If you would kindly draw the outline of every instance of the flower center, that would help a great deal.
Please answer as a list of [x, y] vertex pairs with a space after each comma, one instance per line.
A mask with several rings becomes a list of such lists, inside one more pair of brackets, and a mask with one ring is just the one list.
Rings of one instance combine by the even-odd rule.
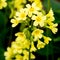
[[26, 17], [26, 14], [25, 13], [21, 13], [20, 17], [22, 18]]
[[31, 6], [30, 11], [33, 12], [34, 10], [33, 6], [32, 8]]
[[40, 22], [41, 20], [41, 19], [38, 15], [36, 18], [36, 21]]

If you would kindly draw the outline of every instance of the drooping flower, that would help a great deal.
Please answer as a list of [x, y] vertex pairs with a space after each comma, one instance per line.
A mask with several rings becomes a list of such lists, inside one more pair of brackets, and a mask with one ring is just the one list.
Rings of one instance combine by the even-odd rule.
[[49, 37], [43, 36], [44, 40], [44, 43], [48, 44], [49, 42], [50, 40], [51, 42], [51, 38]]
[[47, 18], [48, 19], [44, 22], [46, 22], [46, 24], [51, 25], [54, 20], [55, 20], [53, 10], [51, 8], [49, 12], [46, 16]]
[[35, 52], [37, 50], [35, 46], [34, 47], [34, 42], [31, 42], [31, 47], [30, 52], [34, 52], [33, 51]]
[[53, 23], [49, 26], [48, 27], [55, 35], [58, 30], [57, 28], [58, 24], [57, 23], [55, 24]]
[[[12, 4], [14, 7], [15, 8], [19, 11], [23, 6], [24, 3], [25, 5], [26, 1], [27, 0], [13, 0], [12, 3], [14, 4]], [[23, 3], [23, 4], [22, 5], [22, 3]]]
[[[29, 60], [29, 52], [27, 50], [23, 50], [23, 55], [24, 53], [23, 60]], [[30, 52], [31, 55], [30, 56], [31, 59], [35, 59], [35, 56]]]
[[24, 33], [20, 32], [16, 33], [15, 32], [15, 36], [17, 36], [17, 40], [19, 37], [20, 40], [24, 40], [26, 37]]
[[6, 0], [0, 0], [0, 9], [1, 9], [7, 6], [7, 4]]
[[40, 8], [41, 11], [43, 7], [41, 0], [34, 0], [34, 3], [36, 3], [36, 6]]
[[23, 60], [23, 56], [22, 56], [18, 54], [17, 54], [15, 58], [17, 59], [14, 60]]
[[41, 10], [43, 6], [42, 5], [42, 4], [41, 0], [30, 0], [28, 1], [33, 2], [37, 5], [36, 6], [40, 8], [40, 10]]
[[12, 27], [16, 27], [19, 23], [19, 20], [15, 19], [11, 19]]
[[32, 34], [34, 37], [34, 41], [36, 41], [39, 37], [41, 39], [43, 34], [42, 34], [44, 31], [40, 29], [37, 29], [33, 31]]
[[8, 47], [6, 52], [4, 53], [5, 59], [6, 60], [11, 60], [12, 56], [13, 58], [14, 53], [13, 52], [13, 48]]
[[38, 40], [37, 47], [38, 49], [43, 48], [45, 47], [45, 43], [41, 42], [43, 41]]

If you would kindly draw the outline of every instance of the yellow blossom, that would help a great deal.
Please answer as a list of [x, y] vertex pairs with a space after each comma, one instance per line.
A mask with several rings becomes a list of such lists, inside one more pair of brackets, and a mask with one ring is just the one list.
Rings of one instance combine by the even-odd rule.
[[24, 8], [20, 9], [20, 11], [16, 12], [16, 16], [18, 20], [24, 20], [22, 21], [26, 20], [26, 18], [27, 14], [26, 9], [22, 9]]
[[32, 34], [34, 36], [34, 40], [35, 42], [38, 38], [42, 38], [42, 36], [43, 30], [39, 29], [37, 29], [33, 31]]
[[31, 59], [35, 59], [35, 57], [31, 52]]
[[44, 25], [44, 23], [46, 19], [46, 16], [43, 16], [43, 14], [39, 12], [37, 16], [33, 15], [32, 18], [32, 20], [35, 20], [33, 24], [35, 26], [41, 25], [39, 26], [43, 27]]
[[0, 0], [0, 9], [2, 9], [2, 8], [7, 6], [7, 4], [6, 0]]
[[19, 23], [19, 20], [15, 19], [11, 19], [12, 27], [16, 27]]
[[23, 54], [24, 54], [23, 60], [29, 60], [29, 52], [27, 50], [23, 50]]
[[31, 42], [31, 47], [30, 52], [34, 51], [35, 52], [37, 50], [34, 45], [34, 42]]
[[17, 37], [16, 39], [16, 43], [19, 44], [20, 44], [21, 48], [23, 49], [27, 48], [25, 49], [29, 49], [30, 43], [30, 41], [26, 39], [23, 39], [22, 41], [21, 37]]
[[38, 40], [37, 47], [38, 49], [43, 48], [45, 47], [45, 43], [41, 42], [43, 41]]
[[5, 60], [11, 60], [11, 59], [13, 56], [13, 49], [9, 47], [8, 47], [6, 52], [4, 54], [5, 58], [6, 56]]
[[30, 45], [30, 41], [28, 40], [24, 40], [23, 47], [27, 49], [29, 49]]
[[22, 39], [22, 40], [26, 38], [25, 34], [22, 32], [17, 32], [19, 33], [15, 33], [15, 37], [16, 35], [18, 39], [19, 36], [20, 40]]
[[12, 1], [14, 5], [14, 8], [18, 8], [16, 9], [19, 10], [23, 7], [22, 3], [26, 3], [26, 0], [15, 0], [13, 1]]
[[49, 14], [48, 12], [47, 17], [52, 17], [54, 14], [52, 9], [50, 9]]
[[23, 56], [22, 56], [18, 54], [17, 53], [16, 58], [15, 60], [23, 60]]
[[29, 17], [31, 17], [33, 13], [37, 14], [35, 13], [39, 10], [39, 6], [38, 8], [35, 3], [32, 3], [32, 5], [28, 4], [26, 5], [28, 14]]
[[[23, 50], [23, 54], [24, 54], [23, 60], [29, 60], [29, 52], [27, 50]], [[30, 52], [31, 55], [30, 56], [31, 59], [35, 59], [35, 56]]]
[[46, 15], [47, 19], [45, 22], [49, 25], [51, 25], [54, 20], [55, 20], [53, 11], [54, 10], [50, 9], [49, 13]]
[[14, 50], [13, 51], [14, 54], [18, 53], [22, 53], [22, 48], [23, 48], [20, 43], [12, 42], [11, 46]]
[[49, 26], [48, 27], [55, 35], [58, 30], [57, 28], [58, 24], [57, 23], [55, 24], [53, 23]]
[[35, 5], [40, 8], [40, 11], [43, 7], [41, 0], [35, 0], [33, 1], [37, 4]]
[[51, 42], [51, 38], [49, 37], [43, 36], [44, 40], [44, 43], [48, 44], [49, 42], [50, 40]]
[[37, 5], [36, 6], [40, 8], [40, 10], [41, 10], [43, 6], [42, 7], [42, 2], [39, 0], [30, 0], [28, 1], [33, 2]]

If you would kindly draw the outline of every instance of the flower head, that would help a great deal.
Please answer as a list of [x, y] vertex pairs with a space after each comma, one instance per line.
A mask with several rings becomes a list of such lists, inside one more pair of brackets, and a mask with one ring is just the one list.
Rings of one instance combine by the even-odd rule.
[[48, 27], [55, 35], [58, 30], [57, 28], [58, 24], [57, 23], [55, 24], [53, 23], [49, 26]]
[[29, 17], [31, 17], [33, 13], [37, 14], [35, 13], [39, 10], [39, 6], [38, 8], [35, 3], [32, 3], [32, 5], [28, 4], [26, 5], [28, 14]]
[[39, 26], [43, 27], [44, 25], [44, 23], [46, 19], [46, 16], [43, 16], [43, 14], [39, 12], [37, 16], [33, 15], [32, 18], [32, 20], [35, 20], [33, 24], [35, 26], [41, 25]]
[[41, 42], [43, 41], [38, 40], [37, 47], [38, 49], [43, 48], [45, 47], [45, 43]]
[[48, 44], [49, 42], [50, 40], [51, 42], [51, 38], [49, 37], [43, 36], [44, 40], [44, 43]]
[[16, 27], [19, 23], [19, 20], [15, 19], [11, 19], [12, 27]]
[[7, 4], [6, 0], [0, 0], [0, 9], [2, 9], [2, 8], [7, 6]]
[[34, 42], [31, 43], [31, 47], [30, 51], [33, 52], [31, 51], [36, 51], [37, 50], [34, 45]]
[[43, 30], [39, 29], [37, 29], [33, 31], [32, 34], [34, 36], [34, 40], [35, 42], [38, 38], [42, 38], [42, 36]]
[[23, 8], [18, 12], [16, 12], [16, 16], [18, 20], [26, 20], [27, 13], [25, 8], [24, 10]]

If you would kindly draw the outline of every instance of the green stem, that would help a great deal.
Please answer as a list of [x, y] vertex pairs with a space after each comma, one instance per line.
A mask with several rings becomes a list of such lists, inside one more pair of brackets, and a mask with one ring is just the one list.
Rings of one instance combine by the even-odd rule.
[[[49, 45], [47, 45], [47, 46], [46, 50], [47, 48], [46, 56], [46, 60], [48, 60], [49, 55], [48, 57], [48, 55], [49, 51], [48, 53], [49, 47]], [[49, 33], [48, 29], [46, 29], [46, 30], [46, 34], [48, 37]]]
[[[48, 0], [47, 4], [48, 2], [48, 10], [47, 11], [51, 10], [50, 9], [50, 0]], [[48, 60], [48, 56], [49, 58], [48, 53], [48, 47], [50, 46], [47, 46], [47, 51], [46, 56], [46, 60]], [[49, 33], [48, 35], [49, 32], [47, 28], [46, 30], [46, 34], [48, 37]]]
[[48, 0], [48, 12], [50, 9], [50, 0]]

